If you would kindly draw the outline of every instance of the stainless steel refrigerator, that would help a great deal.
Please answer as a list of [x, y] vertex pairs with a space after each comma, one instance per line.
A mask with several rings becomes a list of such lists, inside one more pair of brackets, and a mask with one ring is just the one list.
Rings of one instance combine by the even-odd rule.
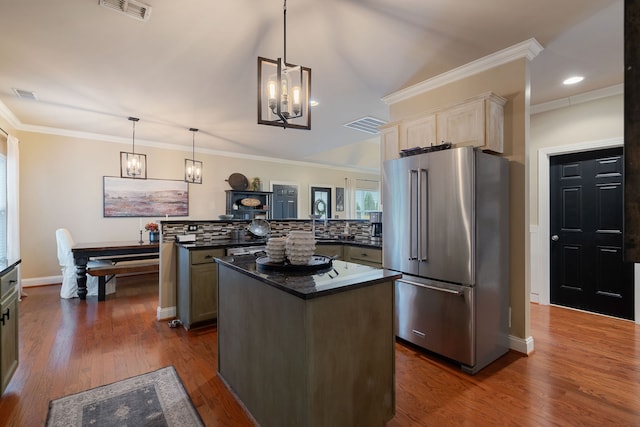
[[509, 350], [509, 264], [508, 241], [509, 232], [508, 161], [504, 158], [482, 152], [471, 147], [462, 147], [420, 154], [383, 162], [383, 222], [385, 229], [383, 244], [383, 267], [403, 273], [402, 279], [396, 281], [395, 298], [396, 335], [400, 338], [460, 363], [463, 371], [474, 374]]

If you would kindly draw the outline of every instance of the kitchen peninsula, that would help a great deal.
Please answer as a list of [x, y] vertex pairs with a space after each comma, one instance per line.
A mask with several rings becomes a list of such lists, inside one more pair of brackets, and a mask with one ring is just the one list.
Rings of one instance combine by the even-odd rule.
[[261, 426], [299, 426], [384, 425], [395, 414], [393, 299], [393, 282], [401, 276], [390, 271], [337, 260], [322, 270], [307, 273], [259, 269], [254, 256], [218, 257], [218, 373]]

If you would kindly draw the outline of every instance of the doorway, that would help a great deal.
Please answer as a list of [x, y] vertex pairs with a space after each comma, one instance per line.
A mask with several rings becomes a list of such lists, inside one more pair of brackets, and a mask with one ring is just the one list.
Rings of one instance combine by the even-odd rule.
[[297, 206], [298, 200], [298, 189], [297, 185], [272, 184], [273, 198], [272, 202], [273, 206], [273, 212], [272, 219], [294, 219], [298, 218], [298, 210]]
[[326, 219], [331, 218], [332, 206], [331, 201], [331, 197], [332, 189], [329, 187], [311, 187], [311, 203], [310, 210], [312, 214], [316, 215], [320, 215], [319, 219]]
[[550, 194], [550, 303], [628, 319], [634, 319], [634, 289], [633, 264], [623, 262], [623, 224], [624, 164], [622, 147], [551, 156], [549, 160]]

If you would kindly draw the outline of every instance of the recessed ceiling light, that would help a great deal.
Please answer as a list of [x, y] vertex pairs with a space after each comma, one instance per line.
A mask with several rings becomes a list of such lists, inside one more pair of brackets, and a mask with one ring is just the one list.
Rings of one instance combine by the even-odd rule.
[[568, 78], [563, 81], [563, 84], [568, 85], [572, 85], [580, 82], [584, 80], [584, 77], [580, 76], [573, 76]]

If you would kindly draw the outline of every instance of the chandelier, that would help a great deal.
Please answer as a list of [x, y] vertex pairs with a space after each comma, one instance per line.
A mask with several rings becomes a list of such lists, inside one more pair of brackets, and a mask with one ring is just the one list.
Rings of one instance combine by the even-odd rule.
[[311, 91], [311, 68], [288, 63], [286, 55], [286, 0], [284, 0], [283, 14], [284, 18], [284, 56], [275, 60], [262, 57], [258, 57], [258, 124], [277, 126], [285, 128], [311, 129], [311, 113], [309, 107], [309, 99]]
[[144, 154], [135, 153], [135, 126], [139, 119], [134, 117], [127, 118], [132, 122], [133, 129], [132, 136], [132, 152], [120, 152], [120, 175], [122, 178], [147, 179], [146, 155]]
[[195, 133], [199, 130], [195, 128], [191, 128], [188, 130], [192, 132], [192, 159], [185, 159], [185, 181], [189, 183], [196, 184], [202, 184], [202, 168], [203, 162], [195, 160]]

